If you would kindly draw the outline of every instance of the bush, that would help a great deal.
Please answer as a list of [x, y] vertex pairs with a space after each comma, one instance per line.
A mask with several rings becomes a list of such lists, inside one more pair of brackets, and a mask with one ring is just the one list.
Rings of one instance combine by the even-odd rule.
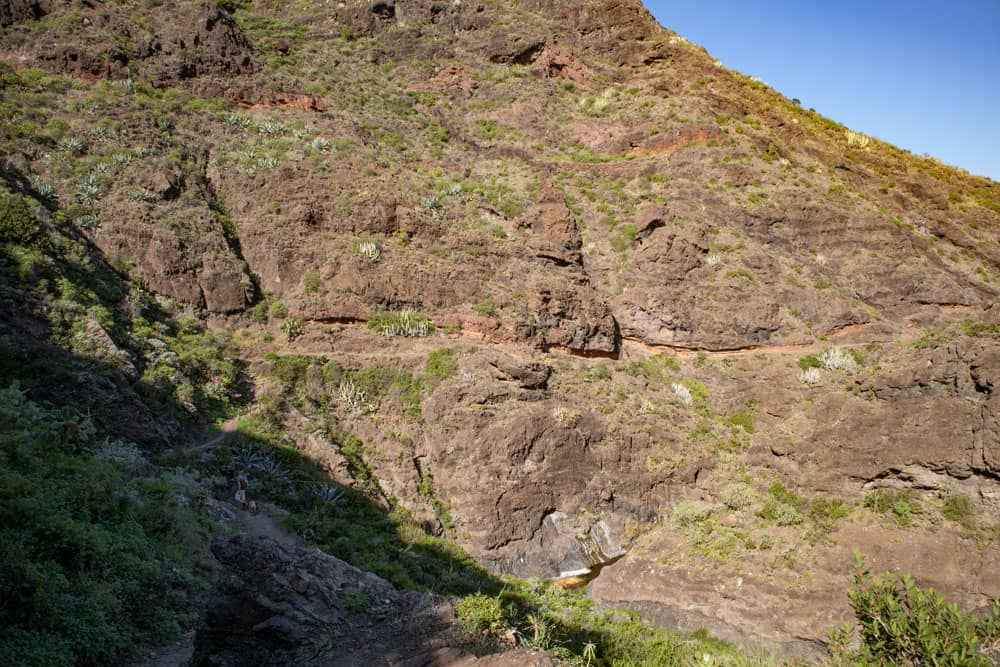
[[0, 243], [12, 243], [20, 245], [28, 245], [39, 235], [40, 225], [31, 212], [30, 201], [24, 197], [15, 195], [0, 194]]
[[460, 599], [455, 607], [456, 614], [462, 626], [471, 632], [479, 634], [499, 635], [506, 630], [507, 626], [503, 609], [499, 598], [486, 595], [482, 593], [476, 593]]
[[733, 484], [726, 487], [722, 490], [721, 498], [724, 505], [730, 509], [735, 510], [741, 510], [746, 509], [753, 505], [757, 499], [757, 494], [752, 488], [745, 484]]
[[197, 556], [206, 532], [190, 505], [203, 488], [195, 475], [182, 470], [149, 477], [134, 477], [135, 468], [148, 468], [136, 448], [117, 441], [101, 443], [88, 419], [67, 408], [44, 408], [29, 400], [18, 388], [0, 389], [0, 523], [0, 665], [82, 665], [117, 664], [142, 643], [158, 643], [177, 638], [194, 620], [192, 593], [205, 582], [195, 573]]
[[808, 355], [801, 357], [798, 361], [798, 365], [800, 369], [805, 370], [822, 368], [823, 365], [816, 355]]
[[474, 312], [485, 317], [496, 318], [499, 316], [499, 311], [494, 303], [489, 300], [485, 300], [474, 305], [472, 308]]
[[430, 353], [425, 365], [425, 370], [421, 380], [425, 390], [430, 393], [444, 380], [454, 376], [458, 370], [458, 363], [454, 358], [450, 349], [446, 348], [441, 348]]
[[684, 527], [700, 522], [708, 518], [712, 512], [712, 506], [703, 502], [697, 501], [681, 500], [674, 508], [671, 515], [671, 519], [678, 525]]
[[954, 495], [945, 500], [942, 510], [942, 515], [947, 519], [963, 525], [968, 525], [971, 523], [975, 513], [975, 506], [971, 499], [965, 496]]
[[912, 520], [912, 515], [920, 513], [922, 509], [919, 497], [912, 489], [876, 489], [866, 495], [864, 505], [876, 513], [886, 513], [891, 512], [899, 525], [909, 525]]
[[857, 620], [861, 646], [850, 659], [861, 664], [990, 666], [991, 662], [980, 650], [982, 640], [994, 640], [1000, 608], [995, 604], [993, 616], [978, 621], [972, 616], [963, 614], [955, 604], [949, 603], [931, 589], [923, 590], [907, 575], [886, 574], [880, 578], [874, 578], [863, 567], [863, 560], [858, 556], [857, 571], [853, 579], [855, 587], [848, 594]]

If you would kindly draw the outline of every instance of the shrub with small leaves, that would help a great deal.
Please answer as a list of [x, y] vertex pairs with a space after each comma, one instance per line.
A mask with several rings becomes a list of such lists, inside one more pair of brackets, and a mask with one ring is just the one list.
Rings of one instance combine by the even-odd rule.
[[985, 641], [995, 641], [998, 637], [990, 635], [991, 623], [1000, 620], [1000, 605], [995, 603], [992, 618], [977, 620], [974, 616], [963, 614], [955, 604], [948, 602], [932, 589], [921, 589], [909, 575], [898, 575], [888, 572], [881, 577], [875, 577], [866, 569], [860, 555], [856, 554], [857, 563], [854, 578], [854, 589], [847, 593], [856, 617], [860, 646], [848, 659], [854, 664], [909, 665], [988, 666], [992, 663], [982, 650]]
[[507, 624], [502, 604], [499, 598], [486, 595], [482, 593], [475, 593], [459, 600], [455, 606], [455, 612], [462, 626], [467, 630], [476, 634], [493, 635], [498, 635], [506, 630]]
[[580, 412], [561, 406], [552, 409], [552, 416], [559, 425], [565, 428], [570, 428], [576, 426], [579, 422], [582, 416]]
[[759, 513], [761, 517], [774, 523], [779, 526], [788, 526], [801, 524], [803, 521], [803, 517], [801, 513], [797, 508], [790, 504], [783, 502], [768, 501]]
[[721, 499], [724, 505], [730, 509], [738, 511], [746, 509], [752, 506], [757, 500], [757, 493], [750, 486], [740, 483], [727, 485], [722, 491], [721, 495]]
[[24, 245], [28, 244], [38, 237], [42, 229], [31, 210], [30, 200], [22, 196], [0, 193], [0, 243], [14, 243]]
[[699, 501], [681, 500], [674, 508], [671, 514], [671, 518], [673, 522], [682, 527], [691, 525], [702, 521], [710, 516], [712, 512], [712, 506], [707, 503]]

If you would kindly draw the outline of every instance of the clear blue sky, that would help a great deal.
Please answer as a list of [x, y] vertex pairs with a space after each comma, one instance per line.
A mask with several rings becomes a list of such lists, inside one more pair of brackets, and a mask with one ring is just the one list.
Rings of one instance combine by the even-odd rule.
[[1000, 181], [1000, 0], [903, 1], [899, 0], [849, 0], [833, 3], [787, 0], [755, 2], [728, 0], [642, 0], [660, 23], [703, 47], [727, 67], [761, 79], [781, 93], [857, 131], [864, 132], [917, 154], [926, 153], [970, 172]]

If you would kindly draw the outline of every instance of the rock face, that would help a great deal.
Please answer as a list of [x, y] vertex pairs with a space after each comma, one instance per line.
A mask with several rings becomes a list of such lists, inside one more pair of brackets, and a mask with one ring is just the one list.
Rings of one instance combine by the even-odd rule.
[[[881, 553], [877, 567], [905, 569], [970, 607], [1000, 593], [995, 576], [1000, 468], [1000, 319], [1000, 186], [853, 133], [733, 71], [656, 22], [636, 0], [526, 0], [519, 3], [380, 0], [344, 3], [239, 3], [238, 20], [209, 0], [156, 4], [10, 0], [0, 3], [0, 55], [6, 61], [0, 91], [39, 105], [5, 121], [9, 188], [40, 201], [167, 306], [235, 332], [260, 391], [279, 367], [266, 354], [299, 354], [310, 369], [303, 399], [285, 386], [265, 411], [305, 456], [319, 460], [337, 483], [377, 486], [376, 502], [395, 501], [435, 535], [451, 537], [493, 571], [551, 578], [607, 564], [589, 592], [603, 603], [630, 605], [658, 622], [810, 652], [845, 615], [845, 577], [853, 547]], [[377, 663], [348, 637], [391, 631], [375, 614], [347, 615], [340, 594], [346, 587], [389, 600], [395, 617], [414, 618], [423, 602], [320, 555], [243, 539], [215, 545], [228, 574], [198, 637], [202, 664], [252, 661], [252, 647], [308, 665], [315, 638], [332, 635]], [[326, 374], [385, 375], [399, 373], [369, 410], [351, 408]], [[93, 324], [74, 334], [74, 345], [140, 381], [144, 371]], [[383, 336], [364, 327], [374, 318], [411, 311], [428, 318], [427, 336]], [[350, 455], [315, 425], [321, 417], [365, 444]], [[458, 659], [445, 647], [422, 658], [428, 666]], [[879, 493], [903, 493], [888, 510], [878, 504]], [[30, 359], [34, 351], [12, 345], [14, 359]], [[455, 363], [436, 376], [431, 358]], [[130, 435], [151, 421], [138, 411]]]
[[139, 75], [160, 82], [214, 74], [232, 76], [252, 72], [254, 67], [250, 44], [231, 17], [216, 4], [207, 0], [197, 0], [174, 3], [170, 12], [152, 11], [140, 22], [135, 21], [135, 14], [97, 3], [75, 10], [72, 3], [55, 0], [43, 2], [5, 2], [0, 8], [0, 25], [19, 23], [45, 15], [53, 19], [51, 27], [38, 37], [37, 50], [30, 55], [39, 65], [70, 74], [121, 79]]
[[46, 12], [43, 7], [44, 3], [37, 0], [4, 0], [0, 5], [0, 25], [5, 27], [13, 24], [35, 19], [41, 18]]

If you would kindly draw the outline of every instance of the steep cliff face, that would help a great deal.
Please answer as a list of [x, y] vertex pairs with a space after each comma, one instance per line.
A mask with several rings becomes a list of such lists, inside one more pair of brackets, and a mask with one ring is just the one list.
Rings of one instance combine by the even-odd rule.
[[[428, 531], [452, 538], [493, 571], [552, 578], [610, 562], [588, 591], [598, 600], [631, 606], [662, 623], [810, 651], [847, 612], [846, 572], [854, 547], [867, 551], [877, 567], [903, 568], [973, 609], [1000, 594], [996, 516], [1000, 493], [1000, 403], [995, 391], [1000, 364], [1000, 186], [848, 130], [715, 61], [629, 0], [498, 2], [209, 3], [72, 2], [0, 2], [7, 187], [46, 200], [117, 267], [167, 304], [231, 333], [273, 423], [339, 482], [366, 488], [377, 502], [413, 513]], [[304, 376], [279, 377], [265, 353], [305, 355]], [[333, 430], [355, 436], [365, 446], [346, 451]]]

